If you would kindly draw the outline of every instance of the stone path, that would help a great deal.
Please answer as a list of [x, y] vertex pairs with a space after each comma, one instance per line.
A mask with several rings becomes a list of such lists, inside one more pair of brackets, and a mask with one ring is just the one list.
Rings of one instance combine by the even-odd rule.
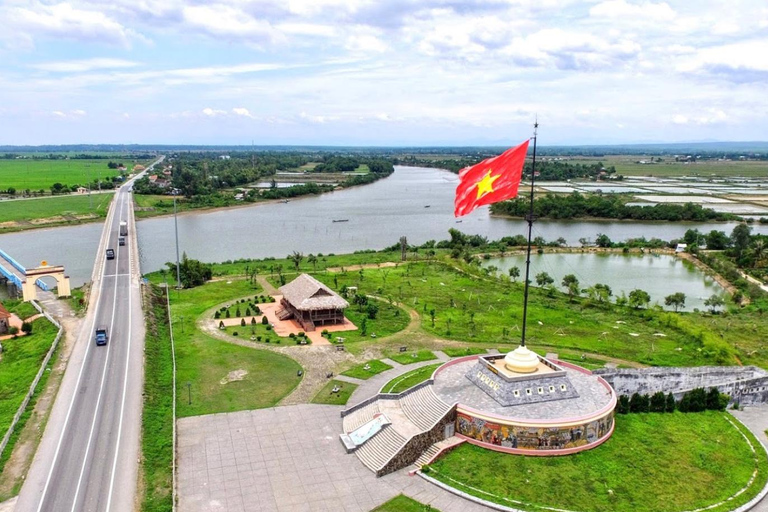
[[403, 365], [389, 359], [384, 359], [380, 360], [394, 367], [393, 368], [373, 376], [359, 384], [357, 389], [353, 393], [347, 403], [347, 407], [357, 404], [378, 393], [382, 386], [391, 380], [410, 371], [429, 365], [434, 364], [439, 361], [434, 360], [417, 362], [407, 365]]
[[[768, 403], [758, 406], [747, 407], [740, 410], [729, 410], [730, 413], [748, 427], [757, 438], [764, 446], [768, 447], [768, 438], [765, 433], [768, 428]], [[755, 506], [751, 511], [758, 512], [768, 512], [768, 498], [765, 498]]]
[[378, 479], [352, 454], [346, 454], [338, 438], [341, 428], [340, 406], [304, 404], [277, 408], [184, 418], [178, 421], [179, 481], [179, 512], [238, 512], [255, 511], [293, 512], [306, 511], [367, 512], [401, 493], [445, 512], [486, 512], [490, 509], [465, 500], [416, 477], [408, 477], [407, 468]]

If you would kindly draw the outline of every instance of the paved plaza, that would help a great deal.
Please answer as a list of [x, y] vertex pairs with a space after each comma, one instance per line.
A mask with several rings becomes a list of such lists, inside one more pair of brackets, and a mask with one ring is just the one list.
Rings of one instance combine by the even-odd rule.
[[346, 454], [338, 438], [342, 428], [339, 406], [302, 404], [275, 408], [185, 418], [178, 421], [178, 487], [180, 512], [310, 511], [367, 512], [401, 493], [445, 512], [487, 512], [491, 510], [444, 491], [417, 476], [409, 477], [406, 469], [377, 479], [353, 454]]

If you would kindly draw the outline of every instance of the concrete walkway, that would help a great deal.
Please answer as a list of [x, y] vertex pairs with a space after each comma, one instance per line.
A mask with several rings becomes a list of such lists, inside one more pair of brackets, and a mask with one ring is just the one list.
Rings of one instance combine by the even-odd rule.
[[303, 404], [292, 406], [186, 418], [178, 420], [178, 454], [179, 512], [238, 512], [255, 511], [290, 512], [308, 511], [367, 512], [401, 493], [445, 512], [486, 512], [490, 509], [465, 500], [416, 477], [409, 477], [405, 469], [377, 479], [353, 454], [347, 454], [337, 436], [342, 431], [341, 406]]
[[[757, 439], [766, 447], [768, 447], [768, 437], [766, 437], [765, 431], [768, 430], [768, 404], [762, 404], [764, 405], [748, 407], [740, 410], [729, 410], [727, 411], [739, 420], [750, 429]], [[768, 498], [765, 498], [755, 506], [751, 511], [758, 512], [768, 512]]]
[[407, 365], [403, 365], [386, 358], [380, 360], [394, 367], [361, 382], [358, 387], [353, 393], [347, 403], [347, 407], [357, 404], [378, 393], [382, 386], [391, 380], [410, 371], [429, 365], [441, 362], [441, 360], [437, 360], [423, 361]]

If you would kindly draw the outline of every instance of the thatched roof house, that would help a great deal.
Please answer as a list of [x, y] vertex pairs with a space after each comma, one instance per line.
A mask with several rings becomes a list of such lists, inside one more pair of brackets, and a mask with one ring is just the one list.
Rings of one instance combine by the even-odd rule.
[[4, 306], [0, 303], [0, 334], [3, 334], [7, 333], [10, 326], [9, 319], [10, 321], [11, 314], [6, 310]]
[[282, 309], [277, 312], [277, 316], [283, 321], [294, 317], [306, 331], [313, 331], [317, 324], [324, 325], [328, 323], [345, 323], [344, 309], [349, 307], [349, 303], [325, 285], [308, 274], [301, 274], [291, 282], [283, 286], [279, 290], [283, 297], [281, 301]]

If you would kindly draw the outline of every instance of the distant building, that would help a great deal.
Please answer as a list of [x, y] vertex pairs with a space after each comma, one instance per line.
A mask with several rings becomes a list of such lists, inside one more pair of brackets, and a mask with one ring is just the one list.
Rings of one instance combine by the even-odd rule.
[[7, 334], [9, 329], [10, 325], [9, 323], [11, 315], [0, 302], [0, 335]]
[[281, 301], [281, 309], [276, 312], [277, 317], [281, 320], [295, 319], [307, 333], [314, 331], [317, 325], [345, 323], [344, 310], [349, 307], [349, 303], [325, 285], [307, 274], [301, 274], [291, 282], [278, 289], [283, 297]]
[[88, 189], [84, 187], [78, 187], [77, 189], [77, 193], [80, 194], [84, 194], [88, 192]]
[[150, 175], [148, 178], [149, 182], [153, 184], [155, 184], [157, 181], [158, 180], [158, 176], [156, 175]]
[[221, 155], [218, 157], [222, 160], [229, 160], [230, 158], [230, 156], [228, 155]]
[[142, 165], [138, 164], [133, 167], [133, 171], [136, 172], [140, 172], [145, 170], [146, 168]]
[[678, 253], [685, 252], [687, 249], [687, 244], [685, 243], [678, 243], [676, 247], [675, 252]]

